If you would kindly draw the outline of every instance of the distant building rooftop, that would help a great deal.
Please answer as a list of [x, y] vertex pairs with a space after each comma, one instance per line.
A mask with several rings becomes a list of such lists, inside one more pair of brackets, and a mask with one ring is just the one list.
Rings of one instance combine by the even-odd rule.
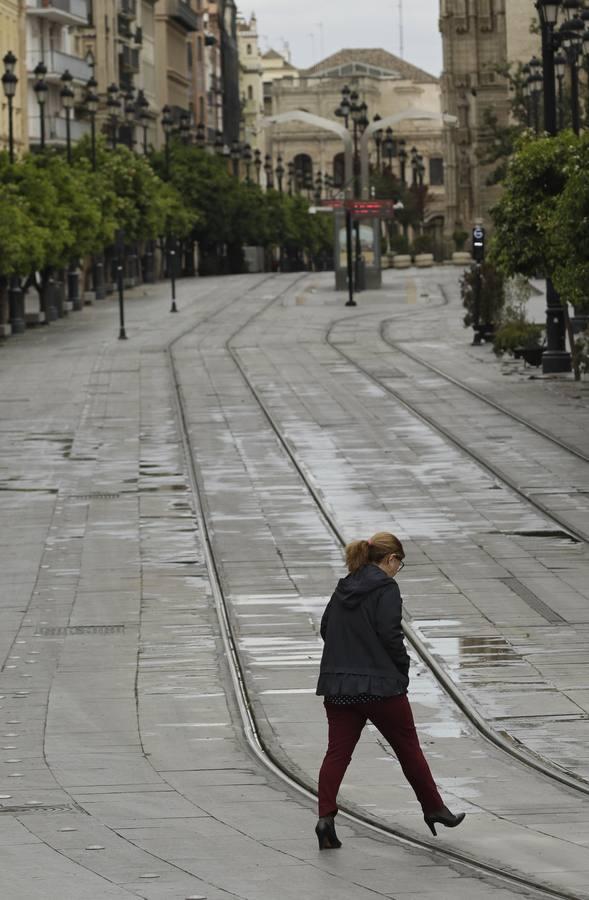
[[438, 83], [439, 79], [432, 75], [383, 49], [357, 48], [351, 48], [338, 51], [320, 62], [309, 68], [300, 71], [301, 77], [341, 77], [359, 75], [368, 75], [373, 77], [382, 78], [390, 77], [422, 84], [427, 83]]

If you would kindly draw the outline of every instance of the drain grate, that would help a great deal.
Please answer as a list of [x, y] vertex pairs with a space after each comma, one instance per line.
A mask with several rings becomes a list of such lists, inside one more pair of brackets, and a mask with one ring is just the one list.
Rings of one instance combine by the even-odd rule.
[[123, 633], [125, 630], [125, 625], [90, 625], [68, 626], [47, 626], [39, 625], [35, 631], [35, 635], [44, 636], [87, 635], [85, 634], [96, 635]]
[[564, 618], [545, 603], [515, 577], [507, 577], [498, 579], [518, 596], [531, 608], [552, 624], [563, 623], [568, 624]]
[[52, 805], [38, 804], [32, 804], [23, 806], [0, 806], [0, 814], [17, 815], [28, 813], [43, 813], [80, 812], [79, 808], [71, 804], [56, 804]]
[[108, 500], [112, 500], [119, 499], [121, 495], [120, 493], [91, 493], [89, 494], [80, 494], [72, 495], [72, 499], [90, 500], [97, 499]]

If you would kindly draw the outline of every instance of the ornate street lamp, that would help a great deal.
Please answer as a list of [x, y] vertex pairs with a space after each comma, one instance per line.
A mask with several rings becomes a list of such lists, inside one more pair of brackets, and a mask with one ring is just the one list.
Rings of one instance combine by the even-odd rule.
[[[544, 100], [544, 127], [549, 135], [555, 135], [557, 131], [555, 69], [555, 52], [554, 29], [561, 6], [560, 0], [535, 0], [540, 22], [542, 43], [542, 71], [544, 82], [543, 90]], [[547, 278], [546, 332], [547, 340], [547, 348], [543, 355], [542, 364], [544, 374], [560, 372], [567, 372], [571, 370], [571, 356], [566, 350], [565, 333], [565, 318], [563, 306], [550, 278]], [[570, 0], [564, 0], [563, 9], [565, 3], [570, 4]]]
[[264, 169], [266, 177], [266, 185], [268, 189], [274, 188], [273, 167], [273, 162], [271, 154], [265, 154]]
[[138, 91], [136, 106], [140, 124], [143, 130], [143, 152], [146, 157], [148, 153], [148, 129], [150, 120], [149, 103], [142, 89]]
[[10, 164], [14, 163], [14, 143], [13, 120], [13, 102], [18, 82], [18, 78], [14, 71], [16, 65], [17, 59], [11, 51], [8, 51], [3, 58], [5, 70], [2, 76], [2, 82], [4, 93], [6, 97], [8, 105], [8, 118], [9, 156]]
[[182, 143], [189, 144], [191, 126], [190, 121], [190, 116], [188, 112], [182, 112], [180, 119], [179, 127]]
[[200, 149], [204, 149], [206, 144], [206, 129], [204, 123], [198, 122], [196, 129], [196, 144]]
[[571, 102], [572, 124], [573, 131], [578, 135], [580, 131], [579, 98], [579, 71], [578, 64], [579, 52], [583, 46], [584, 23], [580, 17], [574, 16], [564, 21], [556, 33], [558, 39], [570, 68], [571, 78]]
[[558, 126], [559, 130], [562, 130], [564, 126], [564, 114], [563, 91], [563, 85], [567, 62], [565, 54], [560, 49], [554, 58], [555, 72], [558, 84]]
[[107, 89], [107, 99], [106, 104], [108, 111], [111, 124], [112, 136], [112, 148], [116, 150], [117, 142], [117, 136], [118, 126], [121, 110], [121, 102], [119, 98], [119, 87], [113, 82]]
[[68, 163], [72, 162], [71, 151], [71, 113], [74, 103], [75, 96], [71, 84], [73, 77], [67, 68], [61, 76], [62, 87], [60, 91], [60, 96], [63, 108], [65, 112], [66, 130], [66, 154]]
[[174, 123], [170, 108], [167, 104], [162, 109], [162, 117], [161, 122], [164, 133], [165, 145], [165, 165], [166, 179], [169, 180], [170, 174], [170, 138]]
[[[384, 138], [383, 137], [383, 129], [378, 129], [374, 135], [377, 157], [377, 163], [376, 170], [378, 175], [382, 174], [381, 173], [381, 152]], [[374, 114], [373, 121], [377, 122], [381, 120], [382, 117], [378, 114]]]
[[48, 88], [45, 78], [47, 71], [45, 64], [41, 60], [34, 69], [34, 74], [36, 78], [33, 89], [37, 99], [39, 109], [40, 131], [40, 149], [44, 152], [45, 146], [45, 122], [44, 109], [47, 98]]
[[219, 156], [224, 155], [225, 147], [223, 134], [219, 129], [215, 133], [214, 147], [215, 153]]
[[257, 148], [254, 153], [254, 163], [256, 174], [256, 182], [258, 186], [260, 186], [261, 180], [261, 174], [262, 162], [261, 151]]
[[293, 194], [294, 187], [295, 173], [295, 166], [293, 161], [290, 161], [287, 166], [288, 174], [288, 191], [289, 195]]
[[392, 161], [395, 151], [395, 143], [393, 137], [393, 130], [390, 126], [386, 129], [384, 141], [382, 147], [384, 154], [388, 161], [388, 169], [390, 174], [392, 174]]
[[127, 132], [127, 144], [129, 149], [133, 152], [134, 144], [134, 129], [137, 113], [137, 108], [133, 88], [131, 87], [126, 92], [124, 96], [124, 120]]
[[283, 158], [280, 154], [277, 159], [276, 173], [276, 177], [278, 182], [278, 188], [281, 195], [283, 192], [283, 180], [285, 173], [285, 169], [283, 163]]
[[341, 92], [342, 97], [339, 105], [333, 113], [338, 117], [343, 118], [346, 129], [348, 128], [348, 124], [351, 108], [351, 102], [350, 100], [351, 92], [350, 88], [346, 84]]
[[242, 149], [242, 158], [245, 163], [246, 169], [246, 183], [250, 185], [251, 181], [250, 175], [253, 156], [252, 149], [250, 144], [246, 143]]
[[401, 184], [404, 185], [406, 184], [406, 164], [408, 155], [406, 149], [406, 143], [405, 139], [400, 139], [398, 143], [399, 145], [398, 155], [400, 163], [400, 176]]
[[315, 178], [315, 201], [319, 204], [321, 200], [323, 191], [323, 176], [321, 171], [318, 172]]
[[232, 166], [233, 176], [238, 179], [239, 175], [239, 164], [241, 157], [242, 149], [239, 141], [235, 139], [232, 142], [230, 149], [230, 157], [232, 162]]

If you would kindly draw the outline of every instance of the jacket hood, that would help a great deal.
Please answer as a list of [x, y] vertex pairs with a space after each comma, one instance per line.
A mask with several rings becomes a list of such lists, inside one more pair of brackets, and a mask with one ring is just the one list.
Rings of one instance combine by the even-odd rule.
[[354, 608], [362, 602], [363, 596], [388, 583], [392, 583], [393, 579], [374, 564], [368, 564], [357, 571], [348, 575], [339, 581], [333, 596], [347, 608]]

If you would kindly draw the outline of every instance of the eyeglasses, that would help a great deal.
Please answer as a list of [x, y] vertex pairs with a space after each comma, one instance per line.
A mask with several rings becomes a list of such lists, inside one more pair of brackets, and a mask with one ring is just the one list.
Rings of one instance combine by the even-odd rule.
[[405, 564], [403, 560], [395, 554], [394, 557], [399, 563], [399, 567], [397, 571], [399, 572], [404, 568]]

